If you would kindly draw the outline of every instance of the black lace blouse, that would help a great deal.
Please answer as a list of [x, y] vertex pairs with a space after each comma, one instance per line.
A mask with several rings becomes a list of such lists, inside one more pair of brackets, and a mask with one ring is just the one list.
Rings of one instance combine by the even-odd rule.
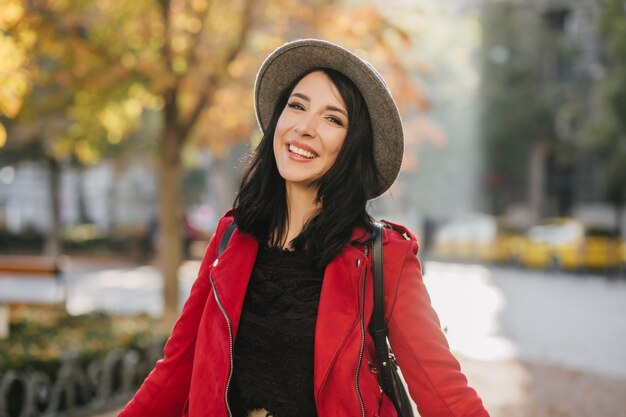
[[244, 417], [252, 410], [265, 408], [273, 417], [316, 417], [313, 383], [314, 341], [316, 318], [323, 276], [323, 272], [314, 271], [307, 262], [303, 253], [286, 251], [276, 248], [266, 248], [261, 244], [249, 283], [234, 347], [234, 366], [229, 395], [229, 403], [234, 417]]

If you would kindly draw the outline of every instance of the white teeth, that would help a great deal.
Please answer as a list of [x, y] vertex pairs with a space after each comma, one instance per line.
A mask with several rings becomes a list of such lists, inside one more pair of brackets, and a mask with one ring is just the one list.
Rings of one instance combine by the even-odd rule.
[[292, 144], [289, 145], [289, 150], [292, 152], [304, 157], [311, 159], [317, 156], [313, 153], [297, 147]]

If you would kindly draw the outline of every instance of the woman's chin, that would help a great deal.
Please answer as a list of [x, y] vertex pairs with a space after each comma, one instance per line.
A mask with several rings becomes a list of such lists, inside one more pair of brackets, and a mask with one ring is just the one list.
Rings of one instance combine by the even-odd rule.
[[279, 169], [279, 173], [283, 179], [287, 182], [296, 183], [302, 183], [304, 184], [313, 182], [318, 176], [309, 170], [295, 169]]
[[305, 188], [309, 189], [317, 178], [313, 178], [310, 176], [285, 175], [284, 175], [281, 175], [285, 182], [286, 186], [291, 187]]

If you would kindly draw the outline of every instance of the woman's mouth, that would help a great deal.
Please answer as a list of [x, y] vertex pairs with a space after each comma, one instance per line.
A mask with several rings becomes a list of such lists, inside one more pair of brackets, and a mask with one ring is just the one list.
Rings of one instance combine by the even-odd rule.
[[290, 152], [295, 154], [306, 158], [311, 159], [315, 158], [317, 155], [314, 153], [298, 147], [292, 144], [289, 144], [288, 148]]

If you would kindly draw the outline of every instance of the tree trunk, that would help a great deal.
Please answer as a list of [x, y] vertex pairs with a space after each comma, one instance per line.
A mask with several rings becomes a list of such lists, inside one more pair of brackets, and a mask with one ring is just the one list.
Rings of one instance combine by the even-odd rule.
[[54, 158], [48, 157], [46, 160], [49, 168], [50, 204], [50, 229], [46, 241], [44, 252], [47, 256], [58, 257], [61, 253], [60, 228], [60, 170], [59, 163]]
[[536, 142], [532, 148], [529, 163], [529, 175], [528, 192], [530, 219], [530, 224], [533, 225], [538, 223], [543, 213], [545, 174], [545, 164], [547, 152], [547, 146], [545, 142]]
[[162, 323], [166, 331], [170, 331], [178, 315], [178, 301], [179, 297], [178, 278], [178, 272], [182, 259], [182, 206], [181, 202], [182, 194], [182, 172], [178, 134], [174, 127], [166, 124], [162, 139], [160, 160], [159, 215], [158, 252], [160, 266], [164, 281], [164, 314], [162, 318]]

